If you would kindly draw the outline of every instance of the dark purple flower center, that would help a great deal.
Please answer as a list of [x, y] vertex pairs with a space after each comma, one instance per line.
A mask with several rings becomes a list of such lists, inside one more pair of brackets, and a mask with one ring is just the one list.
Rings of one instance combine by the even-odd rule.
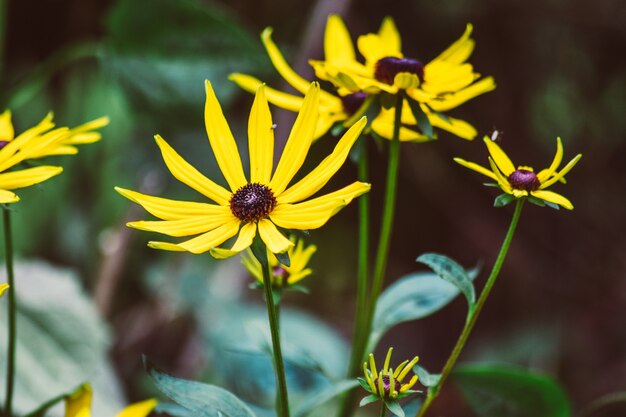
[[375, 66], [375, 78], [379, 81], [391, 85], [393, 85], [395, 77], [398, 73], [405, 72], [416, 74], [422, 83], [424, 76], [424, 66], [420, 61], [409, 58], [405, 58], [385, 57], [378, 61]]
[[0, 140], [0, 150], [4, 148], [9, 142], [10, 141]]
[[514, 189], [529, 191], [534, 191], [538, 189], [541, 184], [536, 174], [532, 171], [524, 169], [518, 169], [511, 173], [508, 178], [509, 182]]
[[[384, 394], [382, 393], [378, 393], [384, 395], [384, 397], [389, 397], [391, 394], [391, 381], [389, 375], [382, 375], [374, 381], [376, 386], [378, 387], [378, 382], [379, 378], [382, 378], [383, 384]], [[397, 393], [400, 389], [401, 385], [395, 378], [394, 381], [394, 389]]]
[[358, 92], [350, 94], [340, 97], [341, 99], [344, 110], [347, 114], [352, 114], [356, 112], [361, 106], [364, 102], [367, 97], [367, 94], [363, 92]]
[[276, 199], [272, 191], [266, 186], [259, 183], [252, 183], [239, 188], [232, 196], [230, 200], [230, 206], [232, 214], [242, 221], [247, 223], [257, 221], [266, 218], [274, 208], [276, 204]]

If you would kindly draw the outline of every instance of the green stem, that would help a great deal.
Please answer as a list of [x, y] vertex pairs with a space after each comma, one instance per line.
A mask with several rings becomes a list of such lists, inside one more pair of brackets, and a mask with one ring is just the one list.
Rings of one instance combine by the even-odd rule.
[[381, 401], [381, 404], [380, 417], [385, 417], [386, 411], [386, 406], [384, 401]]
[[8, 337], [7, 360], [6, 384], [5, 410], [4, 417], [12, 417], [12, 406], [14, 385], [15, 371], [16, 335], [16, 309], [15, 288], [13, 264], [13, 249], [11, 228], [10, 215], [10, 210], [7, 206], [3, 206], [3, 214], [5, 238], [5, 257], [7, 277], [8, 283], [10, 287], [7, 289], [8, 299]]
[[487, 281], [476, 304], [471, 308], [465, 325], [452, 352], [443, 368], [439, 382], [429, 390], [425, 401], [417, 414], [417, 417], [423, 417], [427, 410], [438, 394], [445, 381], [455, 365], [458, 358], [465, 345], [483, 307], [498, 276], [508, 251], [517, 226], [525, 199], [517, 199], [515, 209], [509, 228]]
[[267, 255], [267, 250], [264, 244], [257, 240], [251, 248], [255, 256], [262, 266], [266, 306], [269, 320], [274, 360], [274, 365], [277, 384], [277, 417], [289, 417], [289, 406], [284, 363], [282, 353], [280, 338], [279, 321], [277, 308], [274, 302], [272, 287], [272, 274]]

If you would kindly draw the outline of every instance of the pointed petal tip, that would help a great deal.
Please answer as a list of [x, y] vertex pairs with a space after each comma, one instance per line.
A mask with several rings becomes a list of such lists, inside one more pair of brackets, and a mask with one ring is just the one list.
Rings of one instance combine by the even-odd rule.
[[261, 33], [261, 39], [264, 41], [270, 39], [273, 32], [273, 28], [269, 26], [268, 25]]

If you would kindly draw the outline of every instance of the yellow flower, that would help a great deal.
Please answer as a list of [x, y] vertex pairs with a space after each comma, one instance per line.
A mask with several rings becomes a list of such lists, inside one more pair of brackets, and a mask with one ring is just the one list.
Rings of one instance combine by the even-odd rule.
[[[157, 134], [156, 140], [168, 168], [176, 178], [216, 203], [179, 201], [146, 195], [133, 191], [116, 188], [122, 195], [139, 204], [162, 221], [143, 221], [131, 222], [127, 226], [177, 237], [198, 235], [181, 243], [149, 242], [149, 246], [158, 249], [199, 253], [210, 251], [213, 256], [219, 258], [229, 257], [249, 247], [257, 233], [272, 253], [284, 253], [294, 244], [276, 228], [305, 230], [319, 228], [354, 198], [368, 191], [370, 184], [355, 182], [341, 189], [315, 198], [308, 199], [323, 187], [344, 163], [352, 146], [366, 124], [366, 118], [362, 119], [346, 132], [329, 155], [313, 170], [294, 184], [290, 184], [304, 162], [312, 141], [318, 119], [319, 87], [317, 83], [311, 84], [277, 166], [273, 170], [274, 138], [273, 124], [263, 85], [258, 90], [251, 110], [248, 127], [248, 141], [250, 160], [250, 180], [246, 179], [236, 143], [210, 83], [206, 81], [205, 125], [210, 144], [230, 190], [226, 189], [204, 176], [182, 158]], [[230, 249], [219, 248], [227, 239], [237, 236]]]
[[550, 166], [540, 171], [536, 175], [532, 167], [520, 166], [516, 169], [513, 163], [500, 146], [488, 137], [483, 138], [491, 157], [488, 158], [491, 170], [483, 167], [475, 163], [466, 161], [460, 158], [453, 159], [458, 163], [466, 167], [491, 178], [496, 181], [499, 188], [507, 194], [515, 198], [521, 198], [534, 197], [554, 207], [561, 206], [567, 209], [573, 209], [573, 205], [568, 199], [561, 195], [546, 189], [558, 181], [563, 181], [565, 175], [581, 160], [582, 154], [577, 155], [564, 167], [559, 171], [557, 171], [563, 156], [563, 147], [561, 139], [557, 137], [557, 147], [555, 156]]
[[[312, 270], [307, 267], [308, 262], [317, 249], [316, 245], [311, 245], [305, 246], [303, 239], [298, 239], [292, 235], [290, 239], [294, 245], [288, 251], [290, 262], [290, 266], [282, 265], [274, 255], [268, 251], [268, 260], [273, 273], [272, 280], [272, 286], [282, 288], [295, 284], [311, 274]], [[262, 285], [263, 283], [263, 273], [261, 264], [249, 250], [242, 255], [242, 263], [254, 278]]]
[[[325, 61], [310, 60], [318, 78], [331, 82], [338, 87], [340, 95], [358, 92], [363, 92], [367, 94], [397, 93], [403, 89], [411, 100], [415, 100], [432, 125], [448, 131], [464, 139], [473, 139], [477, 131], [466, 122], [445, 116], [441, 112], [448, 111], [481, 94], [491, 91], [496, 87], [492, 77], [487, 77], [477, 81], [481, 75], [475, 72], [472, 65], [466, 62], [473, 51], [475, 43], [471, 37], [472, 25], [468, 24], [464, 33], [460, 38], [438, 56], [426, 64], [403, 55], [401, 48], [401, 38], [391, 16], [384, 19], [378, 32], [360, 36], [357, 41], [358, 50], [365, 59], [364, 63], [358, 62], [350, 35], [340, 17], [332, 14], [328, 19], [325, 34]], [[403, 109], [403, 123], [416, 127], [416, 122], [413, 116], [407, 116], [413, 112]], [[393, 110], [389, 110], [386, 115], [389, 122], [393, 123]]]
[[9, 287], [9, 285], [5, 283], [1, 283], [3, 284], [0, 284], [0, 297], [4, 294]]
[[[359, 378], [359, 381], [363, 387], [374, 396], [386, 400], [393, 400], [400, 399], [416, 391], [411, 390], [419, 378], [415, 373], [408, 382], [403, 382], [404, 379], [420, 359], [416, 356], [410, 361], [406, 360], [401, 363], [394, 369], [389, 366], [393, 348], [389, 348], [383, 367], [380, 371], [377, 370], [373, 354], [369, 353], [369, 362], [363, 362], [363, 370], [365, 378]], [[366, 403], [372, 402], [373, 398], [366, 397]]]
[[16, 137], [11, 119], [11, 112], [7, 110], [0, 114], [0, 203], [13, 203], [19, 201], [19, 197], [10, 190], [27, 187], [44, 181], [62, 172], [62, 168], [54, 166], [40, 166], [6, 172], [15, 166], [27, 160], [52, 155], [77, 153], [77, 150], [74, 145], [93, 142], [100, 138], [100, 134], [92, 131], [109, 123], [107, 118], [101, 118], [72, 129], [66, 127], [54, 128], [52, 121], [52, 115], [48, 114], [45, 118], [34, 127], [27, 130]]
[[[71, 394], [65, 399], [65, 417], [91, 417], [92, 387], [88, 384], [84, 384]], [[126, 407], [115, 415], [117, 417], [146, 417], [155, 408], [158, 403], [156, 399], [151, 399], [136, 403]]]

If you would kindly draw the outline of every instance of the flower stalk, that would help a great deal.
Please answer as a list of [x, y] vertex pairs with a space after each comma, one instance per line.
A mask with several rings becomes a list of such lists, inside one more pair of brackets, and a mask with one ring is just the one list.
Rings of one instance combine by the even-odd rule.
[[13, 262], [13, 249], [10, 214], [10, 208], [3, 204], [3, 217], [5, 240], [5, 257], [7, 280], [9, 285], [8, 292], [8, 342], [6, 364], [7, 362], [6, 377], [6, 393], [4, 405], [4, 417], [12, 417], [12, 406], [15, 376], [16, 333], [16, 309], [15, 288]]
[[280, 338], [278, 308], [274, 301], [272, 285], [272, 273], [267, 254], [267, 249], [264, 243], [260, 239], [256, 239], [251, 247], [253, 254], [262, 266], [265, 296], [272, 343], [272, 348], [274, 359], [274, 367], [276, 376], [277, 390], [277, 395], [276, 404], [278, 417], [289, 417], [289, 406], [284, 363], [282, 353]]
[[463, 349], [498, 276], [507, 254], [519, 220], [525, 199], [521, 198], [516, 201], [514, 213], [509, 228], [487, 281], [476, 303], [471, 307], [464, 327], [451, 354], [446, 362], [442, 371], [441, 376], [437, 384], [429, 390], [426, 399], [415, 417], [423, 417], [433, 401], [436, 399], [444, 383], [454, 367]]

